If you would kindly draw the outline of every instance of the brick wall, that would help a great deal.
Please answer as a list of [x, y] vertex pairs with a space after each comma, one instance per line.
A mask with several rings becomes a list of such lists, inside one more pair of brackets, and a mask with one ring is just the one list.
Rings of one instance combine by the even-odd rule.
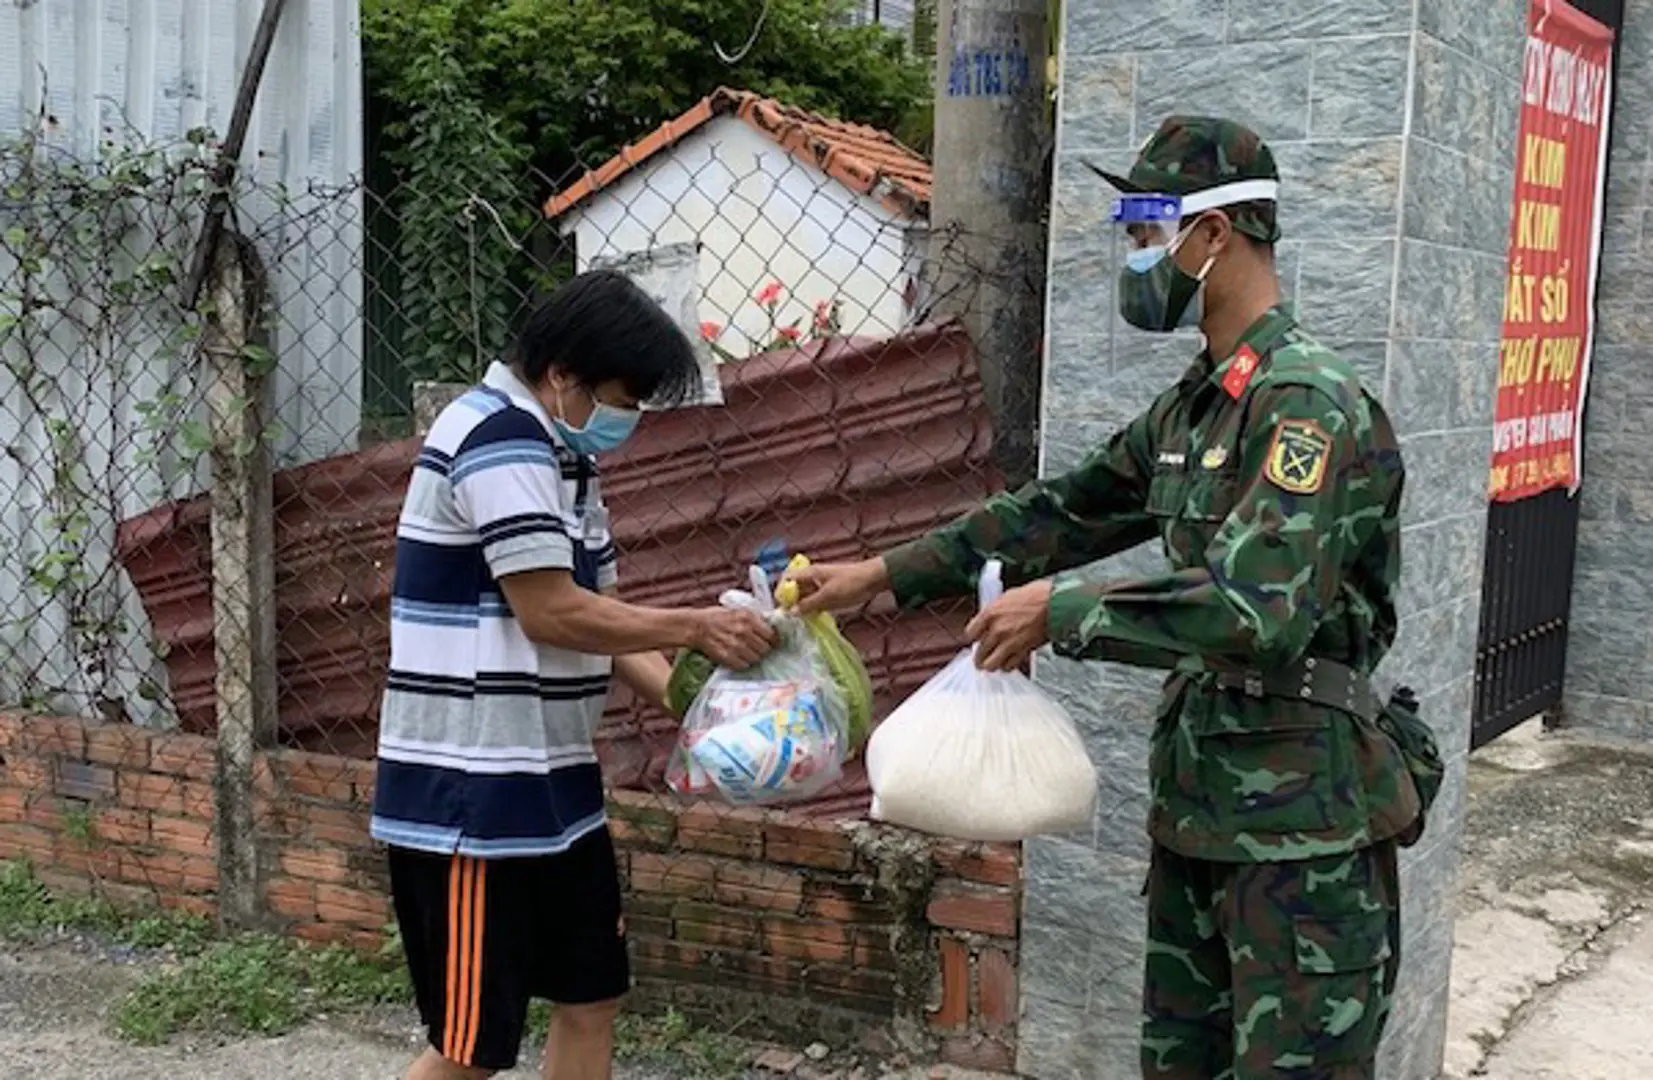
[[[1009, 1071], [1016, 1051], [1021, 870], [1017, 848], [936, 842], [901, 830], [705, 804], [681, 804], [643, 793], [615, 792], [610, 807], [627, 899], [638, 1000], [739, 1023], [744, 1034], [832, 1041], [859, 1039], [976, 1068]], [[173, 906], [211, 915], [217, 887], [213, 742], [193, 735], [152, 735], [134, 727], [0, 713], [0, 859], [28, 858], [49, 886], [78, 891], [94, 888], [120, 903]], [[378, 948], [390, 916], [383, 856], [366, 834], [373, 779], [372, 762], [294, 751], [261, 753], [254, 782], [266, 911], [271, 927], [311, 940]]]

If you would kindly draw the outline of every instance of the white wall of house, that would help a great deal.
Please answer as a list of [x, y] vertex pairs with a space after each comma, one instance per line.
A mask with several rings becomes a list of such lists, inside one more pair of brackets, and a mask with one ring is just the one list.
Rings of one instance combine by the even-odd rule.
[[768, 334], [769, 317], [752, 298], [767, 282], [778, 281], [785, 291], [776, 316], [781, 327], [797, 320], [807, 333], [817, 302], [837, 299], [841, 306], [841, 333], [884, 337], [906, 326], [908, 314], [904, 299], [908, 271], [908, 233], [914, 224], [794, 156], [738, 118], [724, 115], [650, 160], [567, 215], [560, 228], [575, 235], [576, 256], [582, 271], [594, 258], [635, 253], [674, 243], [699, 242], [700, 320], [724, 327], [718, 344], [740, 356], [751, 350]]

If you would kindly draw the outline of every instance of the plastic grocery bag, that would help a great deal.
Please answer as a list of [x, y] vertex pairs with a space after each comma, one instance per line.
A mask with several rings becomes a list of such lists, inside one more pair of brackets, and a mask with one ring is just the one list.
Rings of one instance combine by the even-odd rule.
[[[848, 704], [852, 754], [865, 743], [872, 726], [873, 698], [871, 683], [861, 655], [843, 634], [831, 614], [819, 613], [802, 617], [803, 626], [820, 650], [836, 684]], [[685, 649], [676, 658], [667, 687], [664, 704], [673, 715], [684, 716], [711, 678], [716, 666], [705, 654]], [[757, 611], [771, 618], [778, 606], [771, 593], [767, 576], [761, 567], [750, 567], [752, 592], [729, 590], [720, 597], [721, 605]], [[793, 559], [794, 565], [807, 565], [807, 560], [800, 556]], [[778, 591], [788, 591], [796, 587], [783, 582]]]
[[[976, 668], [973, 650], [966, 650], [898, 707], [874, 732], [866, 750], [867, 773], [874, 794], [871, 815], [874, 819], [956, 839], [980, 841], [1011, 841], [1090, 826], [1097, 796], [1097, 778], [1078, 730], [1064, 708], [1019, 672], [989, 673]], [[980, 604], [984, 609], [1001, 595], [1000, 564], [991, 561], [981, 575]]]
[[[712, 667], [706, 659], [690, 652], [678, 658], [668, 690], [668, 705], [697, 683], [665, 776], [669, 787], [682, 794], [718, 794], [731, 803], [750, 805], [805, 799], [820, 793], [841, 777], [844, 763], [858, 744], [853, 696], [863, 696], [869, 721], [871, 689], [859, 657], [830, 622], [824, 628], [816, 616], [802, 617], [790, 609], [792, 603], [778, 604], [762, 569], [752, 567], [753, 592], [725, 592], [720, 604], [757, 611], [772, 622], [781, 638], [775, 649], [755, 666], [741, 673]], [[859, 685], [847, 694], [832, 658], [843, 668], [845, 658], [824, 647], [821, 639], [826, 629], [841, 642], [859, 673]], [[782, 589], [795, 593], [796, 584], [783, 583]]]

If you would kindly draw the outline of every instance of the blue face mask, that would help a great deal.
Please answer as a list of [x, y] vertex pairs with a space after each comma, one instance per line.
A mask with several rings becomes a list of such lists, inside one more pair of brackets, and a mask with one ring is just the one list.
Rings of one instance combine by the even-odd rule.
[[1129, 251], [1119, 277], [1118, 295], [1121, 314], [1128, 323], [1146, 331], [1163, 333], [1198, 325], [1201, 315], [1200, 295], [1205, 278], [1214, 260], [1209, 259], [1196, 278], [1182, 271], [1171, 256], [1182, 243], [1185, 232], [1167, 245], [1156, 245]]
[[614, 450], [631, 436], [640, 422], [641, 414], [639, 410], [619, 408], [599, 401], [595, 403], [592, 413], [582, 427], [576, 428], [561, 418], [553, 418], [553, 422], [568, 447], [577, 453], [588, 455], [596, 455]]

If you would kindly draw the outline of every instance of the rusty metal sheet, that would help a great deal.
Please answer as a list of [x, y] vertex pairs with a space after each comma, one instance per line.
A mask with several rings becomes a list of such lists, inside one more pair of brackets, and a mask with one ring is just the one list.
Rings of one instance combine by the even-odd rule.
[[[956, 516], [1001, 485], [989, 462], [991, 427], [969, 341], [960, 326], [951, 322], [882, 341], [848, 339], [757, 357], [723, 368], [725, 407], [652, 414], [628, 448], [605, 463], [604, 476], [619, 548], [622, 595], [634, 602], [663, 605], [707, 604], [741, 581], [758, 547], [773, 538], [818, 560], [842, 559], [886, 548]], [[405, 440], [283, 471], [274, 480], [280, 739], [291, 746], [370, 757], [388, 654], [388, 607], [396, 521], [418, 442]], [[156, 509], [121, 525], [118, 550], [165, 651], [174, 708], [186, 730], [208, 733], [214, 725], [208, 504], [199, 499]], [[956, 650], [970, 607], [963, 603], [897, 619], [886, 603], [845, 621], [845, 631], [865, 655], [882, 712], [940, 668]], [[597, 739], [611, 782], [631, 788], [656, 783], [671, 741], [673, 721], [617, 690]], [[865, 808], [865, 782], [855, 769], [843, 785], [816, 802], [816, 812], [851, 813]]]

